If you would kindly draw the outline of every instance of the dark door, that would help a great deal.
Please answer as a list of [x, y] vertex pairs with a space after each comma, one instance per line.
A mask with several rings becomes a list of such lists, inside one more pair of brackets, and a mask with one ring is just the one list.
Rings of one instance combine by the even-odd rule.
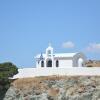
[[47, 67], [52, 67], [52, 60], [48, 60], [47, 63]]

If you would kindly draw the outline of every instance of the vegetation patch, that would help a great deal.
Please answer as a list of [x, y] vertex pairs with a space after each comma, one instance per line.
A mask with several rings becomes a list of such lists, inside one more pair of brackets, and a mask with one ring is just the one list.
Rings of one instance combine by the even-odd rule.
[[12, 76], [18, 73], [18, 69], [15, 65], [10, 62], [4, 62], [6, 63], [1, 63], [0, 66], [0, 100], [2, 100], [6, 92], [10, 86], [10, 83], [13, 81], [8, 78], [10, 77], [14, 77]]

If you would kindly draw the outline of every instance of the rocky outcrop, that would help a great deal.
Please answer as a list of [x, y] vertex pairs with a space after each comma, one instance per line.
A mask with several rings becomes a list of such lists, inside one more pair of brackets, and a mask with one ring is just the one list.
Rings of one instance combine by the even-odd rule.
[[40, 77], [34, 78], [18, 79], [13, 82], [7, 92], [6, 92], [4, 100], [100, 100], [100, 77], [98, 76], [66, 76], [51, 76], [47, 77]]
[[100, 67], [100, 60], [88, 60], [85, 62], [85, 66], [90, 67]]

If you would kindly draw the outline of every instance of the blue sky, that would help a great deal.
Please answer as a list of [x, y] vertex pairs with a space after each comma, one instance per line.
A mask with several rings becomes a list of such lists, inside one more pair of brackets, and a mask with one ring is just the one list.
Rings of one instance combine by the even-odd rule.
[[35, 66], [35, 62], [34, 57], [37, 54], [41, 52], [45, 52], [45, 48], [47, 47], [49, 42], [51, 42], [51, 43], [54, 48], [55, 52], [74, 52], [81, 51], [85, 53], [88, 59], [100, 59], [100, 0], [0, 0], [0, 62], [10, 61], [12, 62], [18, 66], [25, 67], [30, 67]]

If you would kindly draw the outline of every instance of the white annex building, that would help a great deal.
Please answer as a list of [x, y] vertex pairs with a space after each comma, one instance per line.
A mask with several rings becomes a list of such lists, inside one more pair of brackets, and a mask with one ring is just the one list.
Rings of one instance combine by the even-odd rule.
[[37, 55], [35, 58], [36, 58], [36, 68], [46, 67], [50, 67], [55, 68], [56, 67], [60, 68], [75, 67], [84, 67], [85, 66], [84, 62], [86, 61], [86, 58], [84, 54], [82, 53], [76, 52], [78, 53], [54, 53], [54, 51], [52, 47], [51, 46], [50, 44], [48, 48], [47, 48], [45, 53], [43, 55], [42, 53]]

